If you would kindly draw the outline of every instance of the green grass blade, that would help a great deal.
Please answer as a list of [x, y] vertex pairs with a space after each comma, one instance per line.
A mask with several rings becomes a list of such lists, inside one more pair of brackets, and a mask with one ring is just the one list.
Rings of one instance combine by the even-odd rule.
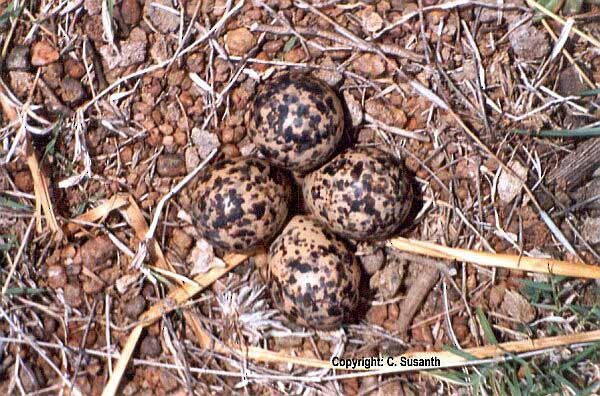
[[553, 137], [574, 138], [578, 138], [593, 137], [600, 136], [600, 127], [595, 127], [593, 128], [581, 128], [570, 130], [565, 129], [549, 130], [534, 131], [524, 130], [519, 129], [514, 131], [515, 134], [525, 135], [529, 136], [540, 137]]
[[15, 210], [21, 210], [30, 211], [33, 209], [30, 206], [21, 204], [8, 198], [1, 196], [0, 197], [0, 207], [4, 207]]
[[498, 340], [496, 338], [494, 334], [491, 326], [481, 307], [476, 308], [476, 315], [483, 329], [484, 333], [484, 334], [488, 340], [491, 344], [498, 344]]

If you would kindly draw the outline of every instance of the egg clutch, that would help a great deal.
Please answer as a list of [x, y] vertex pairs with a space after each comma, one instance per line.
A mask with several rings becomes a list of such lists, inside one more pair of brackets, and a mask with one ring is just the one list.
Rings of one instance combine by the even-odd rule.
[[[253, 103], [249, 128], [250, 135], [262, 158], [242, 157], [220, 161], [204, 169], [199, 176], [199, 198], [193, 210], [194, 223], [203, 237], [215, 246], [228, 251], [243, 252], [269, 245], [269, 289], [275, 305], [289, 318], [297, 324], [323, 330], [335, 329], [349, 319], [359, 300], [360, 266], [346, 238], [357, 241], [385, 239], [393, 235], [406, 218], [411, 206], [412, 190], [404, 169], [396, 159], [376, 148], [354, 147], [337, 153], [344, 131], [344, 110], [336, 93], [322, 81], [301, 74], [287, 73], [266, 82], [260, 89]], [[290, 210], [293, 183], [290, 172], [303, 176], [302, 194], [308, 214], [298, 214]]]

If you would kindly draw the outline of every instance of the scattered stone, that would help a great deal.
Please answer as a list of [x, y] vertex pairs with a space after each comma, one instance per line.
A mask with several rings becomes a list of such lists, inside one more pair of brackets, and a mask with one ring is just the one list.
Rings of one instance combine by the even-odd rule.
[[178, 387], [179, 384], [176, 376], [167, 370], [160, 370], [159, 379], [160, 379], [160, 383], [165, 392], [170, 392], [174, 390]]
[[207, 157], [213, 149], [218, 148], [220, 144], [217, 134], [198, 128], [193, 128], [191, 134], [191, 138], [193, 143], [197, 150], [199, 156], [203, 159]]
[[515, 160], [512, 160], [506, 165], [515, 172], [518, 177], [502, 170], [498, 182], [498, 194], [501, 201], [508, 203], [514, 199], [521, 191], [523, 184], [519, 179], [526, 180], [527, 178], [527, 169], [519, 162]]
[[363, 110], [361, 104], [348, 90], [343, 90], [343, 97], [350, 116], [353, 127], [357, 127], [362, 123], [364, 115]]
[[187, 135], [183, 132], [178, 130], [173, 136], [173, 139], [175, 139], [175, 144], [179, 145], [180, 146], [185, 146], [187, 143]]
[[98, 280], [94, 278], [88, 278], [84, 280], [83, 285], [83, 290], [86, 294], [90, 294], [94, 295], [98, 293], [104, 288], [104, 284]]
[[64, 295], [65, 303], [70, 306], [74, 308], [80, 307], [83, 303], [81, 288], [77, 285], [71, 284], [67, 284], [64, 288]]
[[380, 270], [383, 265], [384, 261], [384, 253], [382, 249], [376, 249], [371, 253], [358, 256], [360, 262], [364, 270], [367, 274], [371, 275], [375, 274], [379, 270]]
[[167, 45], [167, 40], [155, 40], [152, 44], [150, 51], [150, 55], [155, 62], [159, 63], [163, 62], [171, 57], [171, 54]]
[[387, 305], [373, 305], [368, 309], [366, 316], [367, 321], [375, 325], [382, 326], [387, 318]]
[[256, 152], [256, 147], [249, 139], [245, 139], [240, 142], [239, 147], [240, 152], [242, 156], [247, 156], [251, 155]]
[[[180, 22], [177, 9], [173, 4], [172, 0], [146, 0], [144, 9], [145, 15], [149, 18], [151, 23], [159, 30], [163, 33], [169, 33], [175, 31], [179, 26]], [[171, 9], [176, 12], [167, 11], [164, 7]]]
[[508, 316], [524, 323], [529, 323], [535, 319], [536, 315], [536, 310], [522, 295], [517, 292], [509, 290], [506, 290], [500, 309]]
[[163, 154], [158, 158], [156, 166], [156, 170], [159, 175], [163, 177], [175, 177], [185, 175], [186, 171], [185, 161], [184, 157], [180, 154]]
[[193, 243], [192, 238], [185, 232], [179, 228], [175, 228], [173, 232], [172, 240], [175, 247], [182, 256], [186, 256]]
[[[141, 18], [141, 9], [140, 5], [137, 0], [123, 0], [121, 4], [121, 15], [123, 20], [127, 25], [132, 26], [137, 25]], [[158, 41], [163, 41], [162, 39]]]
[[187, 172], [189, 173], [199, 165], [201, 160], [195, 147], [188, 147], [185, 152], [185, 163]]
[[399, 128], [403, 128], [406, 124], [407, 120], [407, 116], [403, 110], [395, 106], [385, 104], [383, 101], [375, 99], [375, 100], [366, 101], [365, 106], [365, 112], [377, 120], [387, 125]]
[[379, 31], [383, 26], [383, 20], [381, 16], [376, 12], [372, 10], [367, 10], [362, 13], [362, 23], [364, 28], [366, 32], [373, 33]]
[[85, 96], [85, 92], [82, 85], [80, 81], [71, 77], [67, 77], [62, 80], [61, 91], [61, 97], [64, 102], [68, 104], [76, 104], [80, 102]]
[[102, 46], [99, 50], [100, 53], [106, 62], [109, 69], [113, 69], [117, 67], [125, 67], [143, 62], [146, 57], [146, 53], [147, 39], [146, 34], [141, 28], [134, 28], [131, 32], [127, 40], [120, 42], [120, 53], [113, 46], [109, 45]]
[[191, 266], [190, 275], [194, 275], [207, 272], [209, 270], [215, 267], [224, 267], [225, 263], [219, 258], [215, 256], [213, 246], [204, 239], [199, 239], [189, 255], [188, 254], [187, 261], [188, 265]]
[[587, 85], [585, 84], [576, 68], [572, 66], [569, 66], [561, 71], [559, 75], [556, 91], [558, 94], [563, 96], [576, 95], [585, 90], [588, 89]]
[[80, 62], [76, 60], [70, 58], [65, 61], [64, 66], [66, 74], [72, 78], [77, 79], [79, 79], [85, 75], [85, 70], [84, 65]]
[[361, 379], [359, 388], [357, 394], [360, 395], [371, 396], [375, 396], [378, 388], [378, 380], [376, 376], [369, 376]]
[[54, 289], [63, 288], [67, 281], [67, 277], [66, 272], [64, 266], [59, 264], [57, 265], [53, 265], [49, 266], [47, 271], [48, 285], [49, 286]]
[[63, 79], [64, 69], [62, 63], [56, 62], [51, 64], [41, 67], [42, 76], [44, 80], [48, 86], [55, 90], [61, 86], [62, 77]]
[[125, 304], [124, 309], [125, 314], [131, 319], [136, 320], [138, 317], [144, 310], [146, 306], [146, 301], [143, 295], [137, 294], [129, 301]]
[[44, 330], [46, 334], [52, 334], [56, 331], [58, 327], [58, 323], [56, 319], [48, 315], [44, 315], [42, 319], [43, 327]]
[[600, 217], [588, 217], [583, 221], [583, 225], [581, 231], [583, 237], [588, 243], [592, 244], [596, 244], [600, 243]]
[[201, 74], [204, 70], [204, 54], [200, 52], [196, 52], [187, 57], [185, 61], [186, 63], [187, 69], [190, 73], [194, 73]]
[[11, 70], [26, 70], [30, 69], [31, 65], [29, 58], [29, 48], [26, 46], [18, 45], [13, 48], [9, 54], [6, 59], [6, 69], [10, 71]]
[[29, 192], [33, 190], [33, 180], [30, 172], [28, 171], [21, 171], [17, 173], [16, 174], [14, 178], [14, 182], [16, 186], [20, 191], [25, 192]]
[[383, 74], [386, 69], [384, 61], [377, 54], [366, 53], [357, 58], [352, 64], [354, 70], [369, 77], [375, 78]]
[[50, 64], [56, 62], [59, 58], [59, 53], [51, 44], [46, 41], [40, 41], [33, 44], [31, 51], [31, 64], [35, 66], [42, 66]]
[[140, 355], [148, 357], [157, 357], [161, 354], [162, 350], [159, 339], [152, 335], [146, 335], [142, 341], [140, 347]]
[[399, 289], [404, 278], [405, 272], [405, 265], [397, 261], [391, 261], [381, 270], [376, 272], [370, 279], [370, 287], [378, 291], [382, 299], [386, 300], [394, 297]]
[[534, 26], [532, 22], [529, 22], [521, 25], [513, 30], [514, 26], [520, 23], [520, 21], [515, 21], [509, 25], [508, 29], [511, 33], [509, 35], [510, 44], [516, 56], [524, 61], [533, 60], [545, 57], [550, 51], [550, 46], [547, 34]]
[[132, 284], [136, 282], [139, 277], [139, 274], [126, 274], [116, 280], [115, 285], [117, 290], [120, 294], [124, 294]]
[[[323, 61], [320, 66], [328, 69], [319, 69], [313, 73], [317, 78], [323, 81], [329, 85], [333, 87], [338, 85], [342, 81], [343, 77], [342, 73], [336, 69], [336, 64], [330, 57], [326, 57]], [[336, 70], [330, 70], [334, 68]]]
[[247, 54], [256, 44], [256, 39], [252, 33], [245, 27], [242, 27], [237, 29], [229, 31], [225, 36], [225, 44], [227, 49], [231, 55], [242, 56]]
[[[592, 199], [592, 198], [600, 195], [600, 177], [596, 177], [582, 187], [579, 188], [573, 195], [575, 202], [581, 202]], [[600, 199], [597, 199], [584, 206], [588, 209], [600, 209]]]
[[92, 269], [116, 257], [117, 248], [107, 236], [102, 235], [89, 240], [82, 245], [79, 252], [83, 265]]
[[221, 151], [225, 157], [226, 158], [235, 158], [240, 156], [240, 152], [237, 146], [233, 144], [226, 144], [222, 147]]
[[10, 85], [12, 89], [16, 96], [20, 98], [24, 98], [28, 96], [33, 86], [34, 79], [34, 75], [28, 72], [20, 71], [10, 71], [9, 73]]
[[294, 348], [302, 346], [303, 342], [303, 338], [302, 337], [292, 336], [284, 336], [280, 337], [276, 337], [274, 338], [275, 346], [279, 348], [279, 349]]
[[489, 299], [489, 304], [490, 308], [495, 309], [499, 307], [503, 300], [506, 291], [506, 287], [502, 285], [495, 285], [497, 286], [493, 286], [490, 290]]
[[98, 0], [84, 0], [84, 8], [90, 16], [97, 15], [101, 14], [102, 8], [102, 2]]

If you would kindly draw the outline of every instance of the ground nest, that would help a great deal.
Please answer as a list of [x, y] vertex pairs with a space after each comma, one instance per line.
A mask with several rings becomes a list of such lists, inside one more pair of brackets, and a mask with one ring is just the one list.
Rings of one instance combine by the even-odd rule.
[[[600, 75], [599, 7], [592, 1], [406, 1], [132, 0], [71, 2], [0, 0], [1, 67], [0, 72], [0, 394], [286, 394], [365, 395], [443, 393], [598, 393], [599, 386], [600, 294], [599, 290], [600, 162], [598, 87]], [[251, 137], [251, 107], [265, 83], [285, 73], [314, 78], [333, 91], [343, 109], [343, 133], [335, 138], [340, 150], [356, 145], [380, 149], [404, 165], [415, 197], [410, 212], [391, 238], [349, 244], [361, 270], [358, 308], [338, 327], [322, 331], [293, 323], [277, 309], [265, 281], [270, 276], [265, 249], [236, 253], [203, 240], [194, 211], [200, 198], [198, 174], [222, 159], [264, 155]], [[332, 368], [332, 358], [396, 357], [440, 357], [442, 367], [373, 367], [369, 372]], [[302, 192], [296, 185], [291, 200], [302, 204]], [[335, 155], [329, 146], [315, 149]], [[293, 213], [307, 213], [301, 205]]]

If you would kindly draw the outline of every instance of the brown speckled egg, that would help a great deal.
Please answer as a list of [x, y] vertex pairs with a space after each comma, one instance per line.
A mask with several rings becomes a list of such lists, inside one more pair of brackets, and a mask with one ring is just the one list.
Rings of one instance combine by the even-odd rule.
[[280, 166], [293, 171], [304, 172], [314, 169], [325, 162], [333, 153], [343, 134], [344, 114], [340, 100], [329, 86], [317, 79], [301, 74], [292, 73], [285, 74], [265, 83], [260, 90], [253, 103], [250, 125], [250, 135], [258, 150], [268, 159]]
[[291, 194], [291, 187], [285, 175], [278, 169], [264, 160], [253, 158], [244, 157], [223, 160], [203, 170], [199, 177], [197, 201], [193, 212], [195, 224], [201, 235], [215, 246], [229, 251], [242, 252], [270, 242], [283, 225], [288, 213], [288, 205]]
[[341, 239], [326, 229], [310, 216], [295, 216], [272, 244], [269, 250], [269, 284], [273, 300], [280, 310], [297, 324], [323, 330], [336, 329], [349, 318], [357, 303], [360, 278], [360, 269], [354, 254], [349, 250]]
[[372, 240], [390, 237], [401, 225], [410, 210], [413, 192], [404, 168], [391, 156], [376, 148], [354, 148], [338, 155], [325, 165], [305, 177], [303, 185], [303, 194], [307, 207], [312, 214], [339, 235], [358, 240]]

